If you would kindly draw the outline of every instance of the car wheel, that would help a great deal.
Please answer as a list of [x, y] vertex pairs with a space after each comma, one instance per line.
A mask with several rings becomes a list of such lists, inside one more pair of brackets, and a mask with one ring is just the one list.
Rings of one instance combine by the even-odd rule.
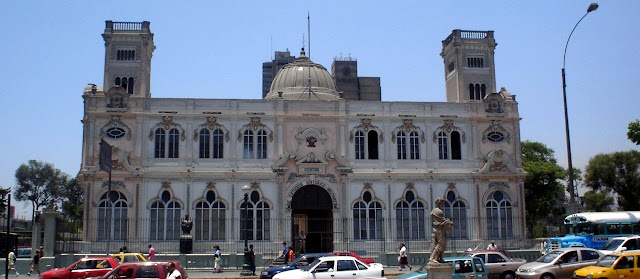
[[555, 279], [555, 277], [551, 274], [543, 274], [541, 277], [541, 279]]
[[510, 271], [506, 271], [502, 276], [501, 279], [515, 279], [515, 275], [514, 272]]

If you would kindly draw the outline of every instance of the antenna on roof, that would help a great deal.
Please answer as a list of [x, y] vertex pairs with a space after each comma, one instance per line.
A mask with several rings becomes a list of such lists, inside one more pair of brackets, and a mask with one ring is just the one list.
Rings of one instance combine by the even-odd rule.
[[[308, 52], [307, 58], [308, 66], [307, 64], [308, 76], [308, 81], [307, 88], [305, 88], [305, 91], [308, 90], [308, 99], [312, 99], [311, 98], [312, 93], [317, 99], [321, 99], [312, 91], [311, 76], [311, 70], [310, 49], [310, 15], [308, 11], [308, 38], [307, 36], [308, 41], [308, 45], [307, 54]], [[304, 34], [303, 36], [303, 51], [304, 49]], [[301, 97], [304, 95], [302, 94], [299, 96]]]

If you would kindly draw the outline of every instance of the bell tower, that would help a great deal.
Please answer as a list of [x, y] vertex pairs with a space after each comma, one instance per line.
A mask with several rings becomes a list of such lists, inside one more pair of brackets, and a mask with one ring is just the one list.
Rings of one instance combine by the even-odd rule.
[[155, 46], [153, 42], [153, 33], [150, 32], [150, 22], [146, 21], [140, 22], [120, 22], [106, 21], [106, 27], [103, 36], [105, 43], [105, 55], [104, 88], [105, 92], [116, 85], [126, 90], [130, 97], [150, 97], [150, 82], [151, 60]]
[[455, 29], [442, 43], [442, 51], [440, 55], [443, 59], [446, 85], [447, 102], [462, 102], [481, 101], [484, 97], [490, 93], [496, 92], [496, 84], [494, 58], [494, 51], [497, 44], [494, 39], [494, 31], [470, 31]]

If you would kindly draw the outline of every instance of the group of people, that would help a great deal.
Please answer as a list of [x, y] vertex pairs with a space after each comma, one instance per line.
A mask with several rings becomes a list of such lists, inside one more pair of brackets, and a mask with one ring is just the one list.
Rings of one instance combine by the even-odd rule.
[[[30, 263], [31, 268], [30, 269], [28, 273], [27, 271], [27, 275], [30, 276], [32, 272], [37, 271], [39, 275], [40, 273], [39, 263], [42, 257], [44, 257], [44, 250], [43, 246], [40, 246], [38, 250], [36, 251], [35, 252], [31, 262]], [[15, 265], [17, 259], [16, 252], [12, 250], [13, 251], [10, 251], [8, 255], [9, 265], [9, 272], [11, 271], [15, 272], [15, 276], [19, 276], [19, 272], [16, 270]]]

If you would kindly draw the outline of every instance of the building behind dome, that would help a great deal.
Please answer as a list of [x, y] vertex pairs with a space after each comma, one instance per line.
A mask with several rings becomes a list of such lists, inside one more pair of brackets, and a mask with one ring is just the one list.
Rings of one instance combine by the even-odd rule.
[[[493, 57], [496, 44], [491, 31], [454, 30], [442, 43], [447, 102], [391, 102], [358, 98], [358, 92], [351, 90], [363, 83], [375, 88], [375, 80], [359, 80], [351, 59], [334, 60], [331, 74], [321, 65], [312, 62], [304, 55], [288, 62], [276, 76], [264, 99], [256, 92], [257, 99], [220, 99], [152, 98], [150, 92], [151, 57], [155, 48], [149, 22], [107, 22], [103, 35], [105, 42], [105, 69], [103, 86], [88, 85], [82, 94], [84, 101], [82, 164], [77, 178], [85, 193], [84, 246], [78, 249], [85, 252], [115, 251], [124, 244], [133, 251], [144, 251], [148, 243], [166, 253], [178, 252], [181, 219], [191, 215], [195, 253], [208, 252], [214, 244], [231, 253], [242, 251], [244, 232], [265, 258], [275, 257], [283, 241], [295, 244], [296, 251], [317, 252], [351, 249], [376, 258], [380, 252], [395, 252], [398, 242], [411, 243], [412, 252], [427, 251], [431, 238], [430, 212], [437, 197], [446, 198], [444, 212], [455, 224], [449, 236], [456, 250], [486, 243], [487, 239], [499, 240], [502, 247], [517, 248], [525, 237], [524, 177], [520, 147], [520, 119], [516, 97], [505, 90], [496, 91]], [[99, 152], [102, 139], [113, 146], [111, 179], [99, 166]], [[306, 235], [306, 244], [301, 248], [300, 235]]]

